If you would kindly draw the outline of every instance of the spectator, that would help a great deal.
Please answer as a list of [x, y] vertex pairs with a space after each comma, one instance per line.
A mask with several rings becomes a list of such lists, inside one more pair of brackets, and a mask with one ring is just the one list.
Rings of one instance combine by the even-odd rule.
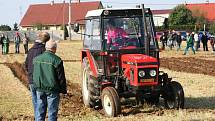
[[28, 38], [26, 33], [24, 33], [23, 44], [25, 52], [26, 55], [28, 51], [28, 47], [29, 37]]
[[176, 46], [177, 40], [177, 34], [174, 29], [173, 31], [172, 29], [172, 47]]
[[199, 37], [197, 33], [195, 33], [194, 36], [195, 48], [196, 51], [198, 51], [199, 45], [200, 44], [199, 41]]
[[207, 42], [208, 44], [208, 38], [205, 32], [203, 32], [203, 34], [201, 38], [202, 40], [203, 45], [203, 49], [204, 51], [208, 51], [208, 47]]
[[129, 35], [121, 28], [116, 27], [115, 21], [112, 19], [110, 19], [107, 23], [108, 32], [107, 35], [107, 42], [108, 48], [113, 49], [111, 50], [119, 49], [119, 47], [123, 46], [124, 42], [124, 39]]
[[34, 110], [34, 114], [36, 118], [36, 108], [37, 102], [36, 91], [34, 87], [33, 86], [33, 59], [37, 56], [41, 54], [45, 51], [45, 43], [50, 39], [50, 35], [49, 34], [45, 32], [42, 32], [38, 34], [38, 38], [39, 39], [35, 40], [34, 46], [29, 49], [25, 62], [25, 67], [28, 74], [28, 80], [31, 93], [33, 106]]
[[2, 44], [2, 55], [3, 53], [3, 39], [5, 38], [4, 34], [1, 34], [0, 41], [1, 46]]
[[160, 42], [162, 43], [162, 50], [165, 50], [165, 46], [167, 45], [167, 37], [165, 32], [164, 31], [160, 38]]
[[177, 47], [177, 51], [180, 50], [182, 41], [181, 34], [179, 31], [176, 36]]
[[6, 38], [3, 34], [2, 45], [3, 43], [2, 47], [3, 45], [3, 51], [2, 49], [3, 53], [4, 54], [8, 54], [9, 50], [9, 39], [7, 35]]
[[19, 49], [21, 38], [18, 32], [16, 32], [16, 34], [14, 38], [15, 48], [15, 53], [19, 53]]
[[189, 48], [192, 48], [193, 53], [195, 54], [194, 43], [192, 35], [193, 34], [187, 33], [187, 45], [185, 49], [185, 51], [183, 55], [187, 55], [186, 54]]
[[67, 93], [66, 86], [66, 80], [64, 70], [63, 62], [60, 57], [58, 57], [55, 53], [57, 48], [57, 44], [55, 41], [49, 40], [46, 44], [46, 51], [42, 54], [33, 59], [33, 66], [34, 64], [33, 73], [33, 79], [34, 87], [36, 88], [37, 98], [37, 115], [36, 119], [40, 121], [45, 121], [47, 108], [48, 108], [48, 115], [49, 121], [57, 121], [57, 117], [59, 104], [60, 98], [60, 93], [66, 94]]
[[214, 48], [215, 42], [215, 37], [213, 36], [211, 36], [210, 39], [210, 43], [212, 48], [212, 52], [214, 52], [215, 50], [215, 46]]
[[169, 46], [170, 50], [172, 50], [173, 44], [173, 33], [170, 32], [172, 31], [169, 31], [168, 36], [167, 45]]

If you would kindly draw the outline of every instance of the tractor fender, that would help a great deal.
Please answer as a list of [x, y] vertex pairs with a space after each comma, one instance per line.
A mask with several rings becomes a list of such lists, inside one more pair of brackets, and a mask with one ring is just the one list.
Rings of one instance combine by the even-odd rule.
[[85, 56], [86, 57], [87, 57], [89, 62], [91, 71], [92, 71], [92, 75], [95, 77], [98, 77], [98, 74], [97, 65], [94, 59], [89, 50], [82, 50], [81, 53], [81, 62]]

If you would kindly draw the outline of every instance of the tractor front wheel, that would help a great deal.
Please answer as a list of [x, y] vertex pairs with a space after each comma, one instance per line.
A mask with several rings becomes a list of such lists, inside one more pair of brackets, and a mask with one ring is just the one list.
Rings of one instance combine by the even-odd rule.
[[184, 108], [184, 92], [182, 87], [180, 83], [174, 81], [170, 82], [167, 86], [167, 87], [165, 91], [164, 97], [165, 107], [169, 109], [175, 109]]
[[105, 113], [106, 116], [110, 117], [114, 117], [121, 113], [121, 106], [119, 97], [116, 90], [112, 87], [107, 87], [103, 89], [102, 94], [102, 103], [103, 109]]

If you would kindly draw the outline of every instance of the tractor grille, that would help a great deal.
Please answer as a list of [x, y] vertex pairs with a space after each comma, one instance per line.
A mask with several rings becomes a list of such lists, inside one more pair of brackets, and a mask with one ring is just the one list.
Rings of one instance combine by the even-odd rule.
[[[146, 68], [142, 69], [138, 69], [138, 82], [155, 82], [157, 77], [157, 76], [158, 73], [155, 74], [157, 75], [152, 77], [150, 74], [150, 70], [156, 70], [154, 71], [158, 72], [157, 69], [158, 68]], [[140, 77], [139, 74], [140, 71], [144, 71], [145, 72], [145, 76], [144, 77]]]

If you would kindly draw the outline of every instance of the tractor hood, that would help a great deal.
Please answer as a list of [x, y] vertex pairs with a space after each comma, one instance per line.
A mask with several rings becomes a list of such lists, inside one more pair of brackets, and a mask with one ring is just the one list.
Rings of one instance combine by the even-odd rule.
[[158, 62], [156, 58], [146, 55], [142, 54], [124, 54], [126, 55], [122, 55], [121, 58], [122, 63], [131, 64], [148, 63], [154, 63], [154, 64]]

